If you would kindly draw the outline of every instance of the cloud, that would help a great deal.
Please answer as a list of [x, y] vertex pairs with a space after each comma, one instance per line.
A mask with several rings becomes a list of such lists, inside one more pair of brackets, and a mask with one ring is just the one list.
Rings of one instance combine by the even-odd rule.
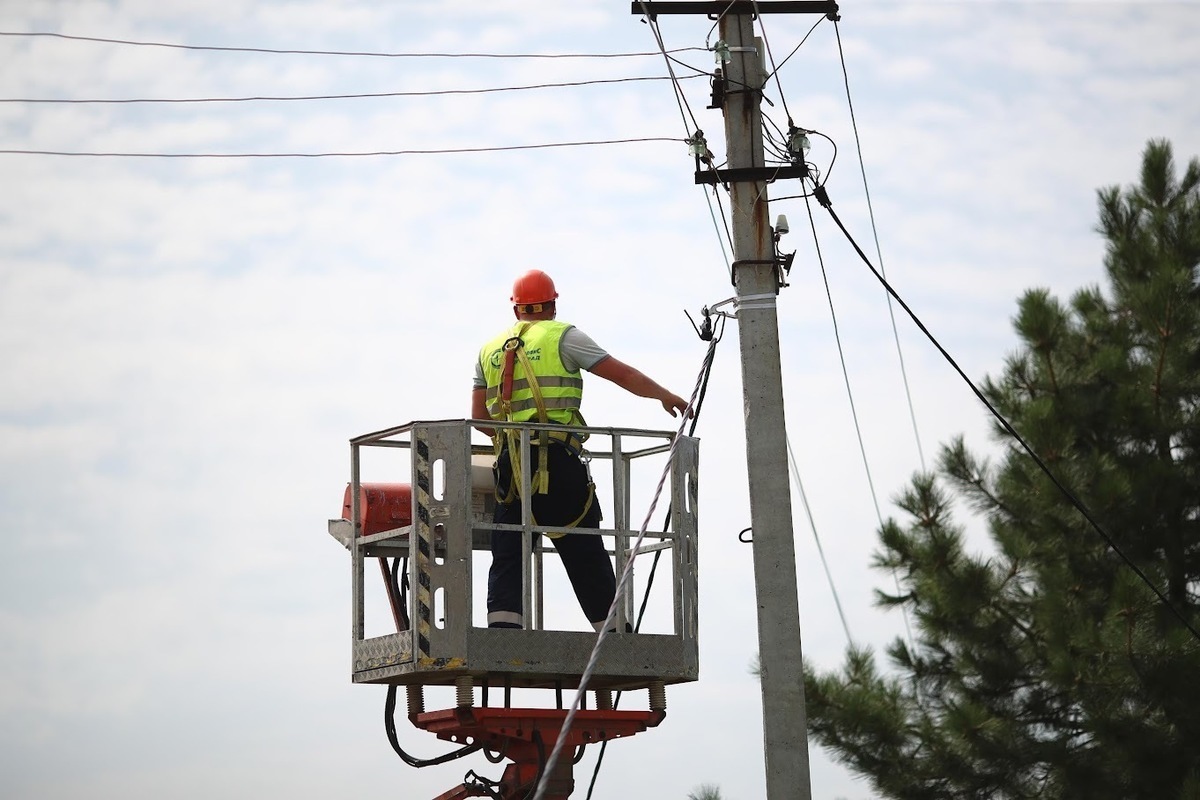
[[[327, 795], [332, 787], [433, 796], [460, 781], [465, 765], [418, 772], [395, 763], [378, 727], [382, 693], [348, 682], [346, 554], [323, 530], [342, 500], [350, 436], [414, 419], [465, 415], [471, 363], [480, 342], [505, 322], [511, 278], [531, 265], [550, 269], [561, 287], [563, 316], [676, 392], [690, 393], [705, 349], [683, 316], [733, 296], [717, 232], [728, 223], [706, 201], [682, 142], [396, 158], [197, 160], [0, 157], [0, 522], [5, 528], [0, 633], [15, 646], [0, 675], [7, 797], [157, 796], [167, 781], [183, 796]], [[1200, 151], [1198, 110], [1186, 101], [1199, 16], [1195, 5], [871, 4], [845, 9], [840, 27], [873, 208], [868, 212], [832, 25], [822, 22], [769, 89], [771, 118], [821, 130], [838, 145], [828, 188], [840, 217], [874, 260], [873, 215], [889, 279], [975, 380], [996, 371], [1014, 342], [1008, 319], [1023, 288], [1043, 284], [1062, 294], [1101, 280], [1102, 244], [1092, 230], [1096, 187], [1131, 182], [1146, 138], [1171, 137], [1180, 161]], [[801, 198], [771, 204], [792, 221], [782, 246], [798, 252], [778, 309], [789, 435], [827, 559], [856, 639], [876, 647], [904, 631], [902, 619], [871, 607], [871, 589], [890, 580], [868, 568], [878, 515], [919, 464], [884, 292], [817, 206], [823, 276]], [[705, 78], [684, 82], [689, 115], [660, 81], [444, 98], [128, 107], [0, 104], [2, 148], [175, 152], [297, 152], [466, 147], [662, 135], [681, 138], [702, 127], [714, 151], [724, 151], [721, 119]], [[700, 753], [729, 797], [760, 796], [759, 687], [744, 669], [757, 649], [751, 549], [736, 537], [749, 524], [739, 332], [731, 320], [715, 364], [702, 415], [702, 681], [674, 690], [664, 726], [611, 750], [600, 784], [610, 793], [681, 794], [700, 781], [647, 766]], [[233, 3], [216, 16], [189, 3], [124, 2], [0, 11], [0, 28], [183, 43], [386, 52], [644, 52], [656, 49], [647, 28], [625, 10], [583, 2], [549, 11], [493, 2], [401, 11], [364, 3]], [[446, 89], [664, 73], [663, 59], [441, 60], [259, 55], [1, 37], [0, 96], [13, 97], [189, 97]], [[986, 451], [988, 423], [972, 395], [898, 309], [893, 308], [926, 459], [954, 432]], [[806, 517], [792, 493], [805, 656], [825, 668], [839, 663], [845, 640]], [[589, 379], [587, 415], [594, 424], [672, 428], [658, 406]], [[863, 798], [869, 791], [814, 749], [816, 793]], [[787, 55], [814, 21], [774, 15], [767, 31], [776, 59]], [[660, 17], [669, 46], [702, 46], [710, 20]], [[739, 738], [696, 736], [717, 718], [746, 731]], [[438, 749], [433, 739], [402, 726], [405, 745], [423, 754]], [[815, 140], [813, 157], [826, 174], [834, 148]], [[709, 70], [711, 54], [687, 51], [678, 57]], [[824, 289], [827, 278], [839, 324], [840, 354]], [[777, 183], [770, 197], [798, 194], [794, 185]]]

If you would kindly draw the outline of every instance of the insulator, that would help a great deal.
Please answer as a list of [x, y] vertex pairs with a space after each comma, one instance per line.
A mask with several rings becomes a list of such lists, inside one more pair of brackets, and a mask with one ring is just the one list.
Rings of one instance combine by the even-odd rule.
[[595, 691], [596, 701], [596, 710], [612, 710], [613, 706], [612, 692], [608, 689], [599, 689]]

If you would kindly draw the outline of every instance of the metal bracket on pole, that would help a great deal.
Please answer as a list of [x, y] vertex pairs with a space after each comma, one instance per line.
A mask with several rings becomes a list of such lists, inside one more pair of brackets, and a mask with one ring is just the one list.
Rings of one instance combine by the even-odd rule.
[[792, 166], [754, 167], [699, 171], [695, 174], [695, 183], [714, 185], [718, 183], [726, 184], [741, 181], [760, 181], [769, 183], [781, 179], [801, 178], [808, 177], [810, 173], [805, 164]]
[[633, 0], [631, 4], [631, 14], [648, 16], [652, 19], [659, 14], [677, 15], [688, 14], [705, 14], [715, 19], [721, 16], [743, 14], [754, 16], [771, 13], [816, 13], [823, 14], [831, 20], [839, 19], [839, 6], [834, 0], [709, 0], [705, 2], [667, 2], [651, 0]]
[[790, 266], [793, 254], [786, 256], [769, 259], [744, 259], [736, 260], [732, 263], [731, 280], [736, 287], [736, 273], [738, 268], [743, 266], [766, 265], [771, 265], [774, 269], [777, 287], [776, 294], [778, 289], [788, 285], [785, 281], [781, 269], [786, 265], [790, 270]]

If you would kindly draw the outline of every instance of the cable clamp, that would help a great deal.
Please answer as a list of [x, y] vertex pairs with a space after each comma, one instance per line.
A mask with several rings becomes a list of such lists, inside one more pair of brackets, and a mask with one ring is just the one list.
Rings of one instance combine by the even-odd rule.
[[776, 308], [776, 293], [761, 293], [757, 294], [747, 295], [735, 298], [735, 302], [739, 311], [749, 309], [771, 308], [772, 309]]
[[724, 317], [736, 316], [728, 312], [720, 311], [718, 310], [723, 306], [734, 304], [738, 301], [736, 297], [730, 297], [711, 306], [705, 309], [706, 312], [717, 313]]
[[773, 234], [774, 246], [774, 257], [770, 259], [740, 259], [732, 262], [731, 281], [736, 287], [736, 269], [743, 266], [770, 265], [774, 272], [776, 287], [781, 288], [788, 286], [786, 277], [790, 270], [795, 253], [784, 255], [780, 254], [778, 244], [778, 234]]
[[[718, 341], [724, 330], [724, 320], [728, 318], [736, 318], [736, 312], [721, 311], [721, 307], [736, 303], [736, 298], [732, 297], [710, 306], [706, 306], [701, 309], [702, 323], [699, 327], [685, 309], [685, 313], [698, 336], [704, 341], [711, 341], [716, 337]], [[715, 316], [720, 322], [719, 326], [715, 325], [713, 320]]]

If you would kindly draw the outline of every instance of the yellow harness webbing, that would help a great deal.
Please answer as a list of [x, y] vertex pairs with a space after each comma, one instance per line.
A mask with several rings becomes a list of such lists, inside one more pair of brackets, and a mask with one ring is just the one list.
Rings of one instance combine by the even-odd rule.
[[[544, 397], [532, 366], [524, 349], [522, 335], [532, 323], [526, 322], [504, 344], [505, 356], [498, 402], [505, 421], [512, 421], [511, 399], [516, 361], [520, 362], [536, 406], [539, 423], [546, 424], [550, 422], [546, 409]], [[507, 445], [513, 479], [504, 498], [497, 493], [497, 501], [507, 504], [518, 496], [521, 483], [520, 437], [517, 429], [507, 428], [493, 439], [497, 458]], [[538, 467], [531, 480], [531, 493], [536, 494], [547, 494], [549, 486], [548, 450], [553, 431], [540, 430], [538, 440]], [[590, 480], [588, 498], [580, 515], [564, 527], [575, 527], [588, 512], [594, 499], [594, 484]], [[557, 437], [569, 444], [571, 438], [567, 437]], [[530, 509], [531, 520], [537, 524]]]

